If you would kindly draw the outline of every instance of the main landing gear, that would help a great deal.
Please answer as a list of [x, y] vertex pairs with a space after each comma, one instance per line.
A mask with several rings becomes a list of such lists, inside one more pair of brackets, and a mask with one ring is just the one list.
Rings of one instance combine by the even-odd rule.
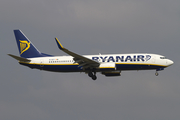
[[159, 68], [157, 69], [156, 70], [155, 75], [158, 76], [159, 75], [158, 71], [161, 71], [165, 69], [163, 68]]
[[[89, 72], [88, 75], [90, 77], [94, 80], [96, 80], [97, 79], [96, 72]], [[93, 75], [93, 73], [94, 73], [94, 74]]]

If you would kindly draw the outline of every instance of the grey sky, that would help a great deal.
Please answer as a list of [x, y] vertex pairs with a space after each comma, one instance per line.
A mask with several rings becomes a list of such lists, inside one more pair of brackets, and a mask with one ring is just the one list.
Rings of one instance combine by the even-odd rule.
[[[94, 0], [50, 0], [0, 0], [0, 37], [1, 41], [0, 48], [1, 61], [0, 68], [0, 119], [5, 120], [18, 120], [22, 119], [29, 120], [55, 120], [59, 119], [66, 120], [150, 120], [180, 120], [180, 104], [180, 73], [179, 55], [180, 37], [180, 1], [178, 0], [150, 0]], [[19, 65], [17, 61], [5, 55], [9, 53], [19, 55], [13, 32], [14, 29], [21, 29], [25, 34], [41, 52], [56, 55], [67, 55], [59, 50], [53, 37], [57, 37], [65, 47], [80, 54], [131, 53], [141, 52], [146, 53], [155, 53], [163, 55], [173, 60], [175, 64], [161, 72], [158, 77], [154, 76], [155, 71], [123, 71], [121, 77], [106, 77], [97, 73], [98, 78], [96, 82], [83, 73], [55, 73], [30, 69]]]

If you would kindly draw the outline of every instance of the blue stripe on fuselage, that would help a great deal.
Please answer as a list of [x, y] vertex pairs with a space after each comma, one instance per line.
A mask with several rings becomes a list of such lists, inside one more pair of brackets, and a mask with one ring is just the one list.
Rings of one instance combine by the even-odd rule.
[[164, 66], [154, 65], [140, 64], [116, 64], [117, 71], [118, 70], [148, 70], [153, 69], [166, 68]]
[[19, 63], [22, 65], [23, 65], [27, 66], [31, 68], [34, 68], [44, 70], [56, 72], [78, 72], [82, 71], [80, 67], [77, 66], [79, 65], [56, 65], [48, 64], [50, 65], [44, 64], [46, 65], [40, 64], [28, 64], [21, 62]]
[[[34, 68], [44, 70], [58, 72], [83, 72], [83, 68], [82, 70], [81, 67], [77, 67], [80, 65], [76, 64], [77, 65], [69, 64], [62, 65], [62, 64], [57, 65], [53, 64], [30, 64], [22, 62], [19, 63], [22, 65], [27, 66], [31, 68]], [[146, 70], [155, 69], [164, 68], [167, 66], [156, 65], [140, 64], [123, 64], [117, 63], [116, 66], [116, 70]]]

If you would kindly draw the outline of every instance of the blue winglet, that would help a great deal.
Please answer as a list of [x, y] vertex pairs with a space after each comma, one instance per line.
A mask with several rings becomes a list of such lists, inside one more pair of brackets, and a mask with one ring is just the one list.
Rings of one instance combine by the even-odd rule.
[[64, 48], [57, 38], [55, 38], [56, 41], [59, 48], [59, 49], [63, 50]]

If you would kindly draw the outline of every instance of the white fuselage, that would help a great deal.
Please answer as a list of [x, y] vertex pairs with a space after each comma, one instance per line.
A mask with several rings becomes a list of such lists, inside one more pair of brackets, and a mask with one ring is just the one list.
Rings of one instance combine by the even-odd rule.
[[[165, 58], [164, 56], [155, 54], [149, 54], [138, 53], [134, 54], [108, 54], [100, 55], [102, 54], [96, 55], [83, 55], [83, 56], [98, 62], [101, 64], [104, 63], [115, 63], [116, 66], [116, 70], [138, 70], [155, 69], [164, 68], [169, 66], [173, 64], [174, 63], [170, 60]], [[26, 65], [33, 68], [45, 69], [43, 70], [62, 72], [70, 72], [81, 71], [79, 64], [74, 61], [72, 56], [55, 56], [51, 57], [44, 57], [30, 58], [31, 62]], [[64, 67], [61, 66], [65, 66], [68, 67], [64, 70], [63, 71]], [[56, 69], [54, 70], [51, 69], [56, 66]], [[25, 63], [23, 62], [19, 62], [21, 63], [25, 65]]]

